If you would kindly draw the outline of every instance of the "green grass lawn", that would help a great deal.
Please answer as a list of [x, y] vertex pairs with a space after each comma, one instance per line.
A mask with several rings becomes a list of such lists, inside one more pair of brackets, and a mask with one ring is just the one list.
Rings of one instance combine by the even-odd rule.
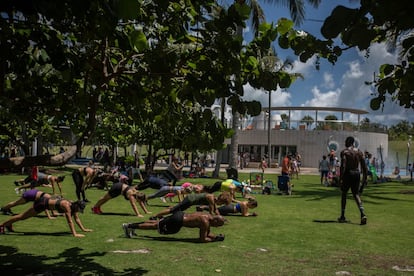
[[[64, 217], [49, 221], [43, 213], [37, 217], [15, 223], [15, 233], [0, 235], [0, 270], [4, 276], [7, 271], [19, 275], [237, 275], [333, 275], [344, 270], [354, 275], [413, 275], [413, 272], [396, 271], [393, 267], [414, 268], [414, 216], [413, 212], [414, 184], [394, 182], [367, 186], [364, 192], [363, 199], [368, 219], [368, 225], [359, 226], [359, 212], [353, 200], [349, 197], [346, 216], [352, 222], [345, 224], [335, 223], [340, 211], [340, 195], [337, 188], [320, 186], [318, 176], [301, 176], [294, 180], [293, 196], [255, 194], [258, 200], [257, 217], [229, 217], [229, 222], [220, 228], [212, 228], [213, 233], [223, 233], [226, 237], [223, 242], [201, 244], [194, 241], [198, 236], [198, 230], [184, 228], [176, 235], [161, 236], [155, 231], [137, 231], [138, 236], [130, 239], [124, 237], [121, 227], [122, 222], [136, 222], [142, 220], [134, 216], [129, 204], [121, 195], [102, 206], [103, 215], [93, 215], [89, 208], [104, 194], [103, 190], [87, 189], [87, 196], [91, 201], [81, 218], [84, 225], [95, 230], [81, 239], [72, 237]], [[22, 176], [11, 174], [0, 176], [0, 205], [16, 199], [13, 181]], [[63, 185], [65, 198], [75, 199], [74, 185], [69, 172], [65, 171], [67, 175]], [[168, 206], [158, 199], [150, 200], [149, 210], [154, 213]], [[213, 184], [216, 179], [184, 179], [193, 183]], [[16, 213], [29, 208], [28, 204], [12, 209]], [[276, 175], [266, 175], [267, 179], [276, 180]], [[4, 221], [9, 217], [0, 214], [0, 220]], [[247, 175], [240, 174], [240, 179], [248, 179]], [[155, 190], [148, 189], [144, 192], [150, 193]], [[52, 189], [41, 188], [47, 192]]]

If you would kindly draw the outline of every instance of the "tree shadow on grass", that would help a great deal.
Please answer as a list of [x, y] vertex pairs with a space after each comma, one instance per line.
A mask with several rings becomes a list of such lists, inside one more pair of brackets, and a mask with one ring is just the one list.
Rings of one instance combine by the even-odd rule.
[[177, 202], [173, 202], [170, 204], [152, 204], [152, 203], [150, 204], [149, 202], [147, 206], [152, 207], [158, 207], [167, 208], [171, 206], [173, 206], [179, 203]]
[[350, 221], [344, 222], [339, 222], [336, 220], [319, 220], [315, 219], [314, 221], [313, 219], [313, 222], [318, 223], [330, 223], [345, 224], [360, 225], [359, 221], [358, 223]]
[[[19, 253], [15, 247], [5, 246], [0, 245], [0, 256], [1, 260], [0, 267], [0, 271], [2, 275], [48, 275], [52, 276], [59, 275], [85, 275], [86, 272], [91, 275], [144, 275], [149, 271], [139, 268], [126, 269], [122, 272], [118, 272], [94, 262], [94, 258], [107, 254], [103, 252], [94, 252], [86, 254], [82, 254], [82, 249], [77, 247], [67, 249], [61, 253], [54, 257], [42, 255], [35, 255], [23, 253]], [[55, 259], [57, 262], [50, 264]]]
[[197, 243], [201, 243], [201, 241], [197, 238], [183, 238], [167, 237], [163, 237], [155, 236], [157, 237], [149, 236], [142, 236], [142, 238], [149, 239], [156, 241], [171, 242], [180, 242]]
[[[391, 186], [397, 185], [402, 188], [406, 188], [407, 187], [397, 183], [386, 183], [382, 184], [369, 184], [364, 190], [362, 197], [363, 202], [367, 202], [374, 204], [378, 204], [378, 200], [395, 201], [411, 201], [399, 198], [398, 195], [402, 193], [408, 189], [398, 191], [394, 191], [388, 190], [395, 188]], [[296, 198], [294, 197], [308, 198], [307, 201], [312, 201], [321, 200], [334, 197], [340, 199], [341, 193], [339, 187], [326, 187], [314, 186], [312, 190], [298, 191], [293, 191], [291, 196], [287, 196], [283, 195], [282, 197], [288, 197]], [[348, 190], [348, 199], [353, 201], [351, 190]]]
[[103, 216], [132, 216], [136, 217], [135, 214], [129, 213], [120, 213], [106, 212], [102, 212], [104, 213], [98, 215]]

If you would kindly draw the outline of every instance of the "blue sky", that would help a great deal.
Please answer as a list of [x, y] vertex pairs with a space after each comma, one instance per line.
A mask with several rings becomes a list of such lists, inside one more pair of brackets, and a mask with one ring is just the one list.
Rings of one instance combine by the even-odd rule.
[[[353, 108], [365, 110], [370, 113], [360, 118], [367, 118], [372, 122], [388, 125], [394, 125], [404, 119], [414, 123], [414, 113], [412, 109], [405, 109], [390, 101], [386, 103], [383, 110], [374, 111], [370, 109], [369, 104], [374, 88], [366, 85], [365, 81], [372, 81], [381, 64], [388, 63], [393, 63], [397, 61], [397, 54], [387, 51], [385, 44], [374, 44], [370, 49], [368, 58], [365, 52], [361, 52], [356, 49], [350, 49], [344, 52], [335, 65], [321, 60], [320, 71], [316, 70], [314, 64], [314, 57], [306, 63], [300, 62], [297, 57], [286, 50], [282, 50], [275, 45], [278, 56], [282, 59], [289, 58], [295, 62], [293, 72], [301, 73], [305, 79], [299, 79], [286, 90], [272, 91], [272, 106], [312, 106]], [[316, 9], [310, 6], [306, 6], [306, 18], [303, 25], [294, 27], [298, 30], [304, 30], [322, 39], [320, 32], [323, 21], [331, 12], [334, 7], [340, 4], [349, 7], [359, 7], [359, 1], [323, 0], [320, 6]], [[261, 4], [265, 12], [267, 22], [275, 22], [282, 17], [290, 18], [287, 6], [265, 4], [263, 0]], [[256, 90], [247, 85], [245, 89], [245, 99], [252, 99], [259, 100], [263, 106], [268, 106], [268, 93]], [[291, 120], [300, 120], [303, 116], [312, 114], [296, 112], [291, 115]], [[251, 36], [250, 25], [244, 30], [247, 41]], [[358, 117], [351, 115], [343, 119], [356, 122]], [[332, 114], [340, 118], [340, 114], [330, 113], [322, 113], [321, 118]]]

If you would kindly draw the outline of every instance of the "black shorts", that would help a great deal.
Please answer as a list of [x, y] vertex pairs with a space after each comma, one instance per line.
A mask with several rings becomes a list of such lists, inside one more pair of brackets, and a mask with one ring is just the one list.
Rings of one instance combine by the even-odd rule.
[[360, 172], [357, 170], [353, 170], [351, 171], [345, 172], [342, 179], [343, 180], [342, 189], [343, 191], [347, 191], [351, 188], [352, 193], [357, 193], [359, 188], [360, 182]]
[[236, 213], [235, 208], [236, 207], [232, 204], [227, 205], [221, 206], [218, 209], [219, 213], [224, 216], [227, 215]]
[[158, 232], [163, 235], [168, 234], [174, 234], [178, 232], [180, 232], [179, 231], [183, 225], [183, 221], [184, 213], [180, 211], [178, 211], [171, 215], [160, 220], [158, 224]]
[[122, 193], [122, 189], [123, 183], [119, 182], [113, 184], [108, 192], [108, 194], [112, 197], [110, 198], [114, 198], [118, 196]]

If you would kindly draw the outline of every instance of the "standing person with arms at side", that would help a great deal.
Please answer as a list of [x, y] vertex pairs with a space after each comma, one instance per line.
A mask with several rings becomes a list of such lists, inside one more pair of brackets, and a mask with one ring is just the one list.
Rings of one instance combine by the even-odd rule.
[[358, 207], [360, 212], [361, 220], [360, 224], [364, 226], [367, 222], [367, 220], [359, 193], [360, 182], [361, 178], [361, 170], [362, 172], [362, 185], [366, 185], [367, 177], [367, 167], [364, 160], [364, 154], [358, 149], [354, 147], [355, 138], [351, 137], [347, 137], [345, 141], [345, 149], [341, 151], [340, 156], [341, 160], [340, 167], [340, 186], [342, 191], [341, 202], [341, 215], [337, 221], [341, 223], [346, 222], [345, 214], [347, 195], [348, 190], [351, 189], [353, 196]]
[[323, 157], [321, 161], [319, 163], [320, 178], [321, 184], [322, 186], [325, 182], [325, 186], [328, 186], [328, 174], [330, 169], [329, 162], [327, 159], [326, 155], [323, 155]]
[[282, 161], [282, 163], [281, 172], [282, 176], [290, 176], [290, 159], [288, 154], [286, 154]]

